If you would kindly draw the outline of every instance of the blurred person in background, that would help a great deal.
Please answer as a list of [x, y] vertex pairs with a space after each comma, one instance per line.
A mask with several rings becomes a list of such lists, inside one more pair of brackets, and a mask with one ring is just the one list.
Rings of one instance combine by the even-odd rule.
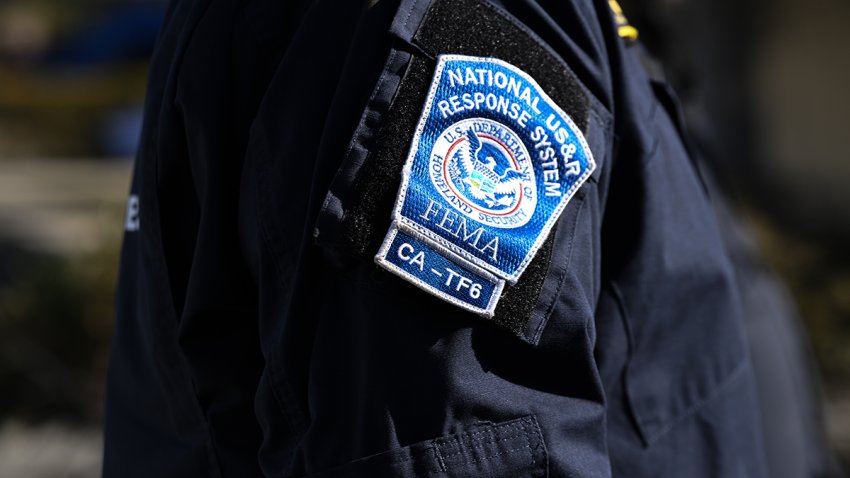
[[657, 0], [641, 2], [625, 0], [622, 6], [632, 13], [631, 18], [640, 28], [642, 42], [652, 54], [646, 54], [647, 69], [661, 81], [669, 81], [679, 93], [694, 152], [700, 160], [703, 176], [708, 178], [725, 242], [732, 258], [741, 295], [748, 341], [755, 372], [765, 449], [770, 476], [778, 478], [843, 476], [826, 437], [817, 372], [806, 335], [795, 304], [787, 289], [769, 268], [763, 264], [750, 227], [738, 216], [735, 205], [758, 198], [752, 191], [764, 188], [759, 169], [765, 167], [764, 151], [760, 149], [755, 104], [755, 78], [756, 52], [764, 36], [761, 19], [770, 9], [770, 3], [758, 0], [744, 2], [723, 0], [710, 2]]

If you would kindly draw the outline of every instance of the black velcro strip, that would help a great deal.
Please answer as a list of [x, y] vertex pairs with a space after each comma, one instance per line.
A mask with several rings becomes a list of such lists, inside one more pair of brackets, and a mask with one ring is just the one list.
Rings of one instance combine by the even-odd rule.
[[414, 38], [418, 45], [432, 55], [457, 54], [498, 58], [508, 62], [529, 74], [570, 117], [582, 131], [586, 130], [590, 99], [574, 74], [529, 31], [496, 7], [484, 1], [476, 0], [437, 0], [430, 9]]
[[342, 222], [342, 234], [346, 249], [358, 255], [374, 255], [390, 227], [393, 206], [401, 181], [402, 171], [427, 93], [435, 65], [432, 61], [413, 56], [388, 112], [385, 121], [377, 135], [374, 148], [364, 162], [353, 187], [353, 197], [360, 199], [347, 210]]
[[[586, 130], [589, 105], [587, 94], [571, 71], [526, 30], [493, 6], [477, 0], [438, 0], [431, 8], [415, 36], [415, 40], [426, 52], [434, 54], [458, 54], [499, 58], [518, 67], [533, 77], [553, 100], [569, 115], [580, 129]], [[375, 142], [374, 148], [364, 162], [353, 188], [353, 197], [360, 199], [347, 209], [342, 224], [343, 249], [360, 256], [371, 256], [375, 254], [390, 226], [393, 206], [401, 180], [401, 174], [432, 78], [435, 62], [413, 55]], [[524, 335], [526, 325], [539, 297], [550, 263], [555, 233], [554, 228], [516, 284], [505, 287], [492, 320], [501, 328], [528, 340]]]
[[513, 286], [507, 285], [503, 291], [501, 298], [496, 308], [493, 320], [502, 328], [510, 331], [523, 338], [529, 338], [524, 336], [525, 327], [535, 306], [541, 291], [549, 267], [557, 224], [550, 232], [548, 237], [538, 250], [536, 255], [519, 279]]

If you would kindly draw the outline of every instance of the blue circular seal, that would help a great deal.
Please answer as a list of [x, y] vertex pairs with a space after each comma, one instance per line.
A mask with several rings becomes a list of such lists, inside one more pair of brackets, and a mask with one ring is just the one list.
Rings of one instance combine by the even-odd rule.
[[502, 123], [486, 118], [469, 118], [453, 124], [440, 134], [432, 149], [429, 170], [432, 183], [446, 201], [465, 216], [491, 226], [501, 228], [515, 228], [526, 224], [533, 216], [537, 202], [535, 178], [527, 149], [516, 133]]

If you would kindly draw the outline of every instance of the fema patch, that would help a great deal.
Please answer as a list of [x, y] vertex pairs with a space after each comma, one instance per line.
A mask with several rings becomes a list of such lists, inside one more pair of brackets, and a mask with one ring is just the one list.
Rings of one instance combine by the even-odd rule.
[[515, 283], [534, 256], [568, 202], [596, 167], [590, 150], [579, 128], [528, 74], [499, 59], [442, 54], [438, 62], [426, 102], [413, 139], [393, 214], [393, 224], [376, 258], [376, 263], [443, 299], [478, 314], [491, 317], [505, 283]]

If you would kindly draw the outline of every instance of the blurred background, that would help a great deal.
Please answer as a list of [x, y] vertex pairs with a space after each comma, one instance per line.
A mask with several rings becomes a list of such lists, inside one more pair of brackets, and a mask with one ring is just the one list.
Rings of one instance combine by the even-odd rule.
[[103, 385], [111, 334], [113, 296], [124, 213], [133, 156], [139, 134], [147, 64], [167, 3], [157, 0], [0, 0], [0, 477], [98, 477], [100, 468]]
[[[131, 167], [140, 127], [148, 58], [167, 4], [159, 0], [0, 0], [0, 477], [86, 477], [99, 475], [103, 381], [110, 341], [114, 284]], [[714, 174], [743, 218], [763, 261], [783, 280], [796, 304], [822, 384], [816, 393], [824, 403], [824, 418], [831, 445], [846, 468], [850, 461], [850, 189], [850, 57], [847, 53], [850, 3], [845, 0], [651, 0], [620, 3], [650, 50], [663, 61], [666, 77], [678, 90], [689, 122]]]

